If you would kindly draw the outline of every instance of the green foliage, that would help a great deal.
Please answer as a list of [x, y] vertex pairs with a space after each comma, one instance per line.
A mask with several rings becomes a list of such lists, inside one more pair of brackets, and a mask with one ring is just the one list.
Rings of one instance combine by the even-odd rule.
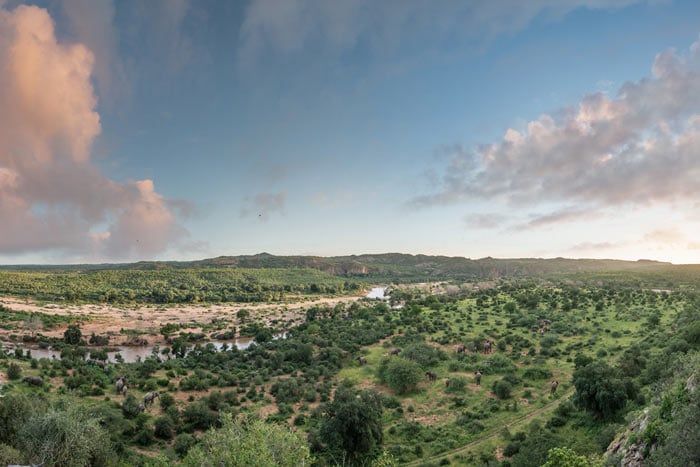
[[446, 388], [446, 392], [453, 393], [461, 393], [465, 392], [468, 384], [467, 378], [459, 376], [455, 377], [448, 378], [449, 383]]
[[259, 466], [263, 467], [284, 466], [294, 467], [311, 465], [312, 460], [309, 450], [303, 438], [299, 435], [282, 426], [267, 424], [259, 420], [234, 420], [230, 414], [223, 414], [221, 428], [208, 431], [203, 435], [199, 444], [190, 449], [183, 461], [183, 465], [193, 467], [202, 467], [214, 465], [229, 466]]
[[507, 399], [511, 397], [512, 385], [508, 381], [504, 379], [499, 380], [495, 381], [492, 387], [493, 391], [499, 399]]
[[231, 301], [253, 302], [277, 299], [288, 293], [343, 293], [357, 290], [360, 286], [357, 282], [309, 268], [264, 268], [256, 269], [234, 268], [166, 268], [150, 270], [108, 267], [103, 269], [74, 271], [68, 269], [0, 271], [0, 294], [27, 296], [53, 301], [60, 300], [102, 302], [125, 302], [178, 303]]
[[386, 384], [399, 394], [404, 394], [414, 390], [419, 382], [423, 379], [423, 370], [416, 362], [399, 357], [392, 357], [383, 360], [380, 365], [378, 373], [380, 381]]
[[174, 431], [176, 427], [174, 421], [168, 415], [157, 418], [154, 423], [154, 435], [158, 438], [166, 440], [172, 439]]
[[574, 400], [577, 405], [590, 411], [600, 418], [608, 418], [614, 415], [625, 406], [628, 396], [628, 389], [625, 383], [616, 370], [603, 362], [593, 362], [581, 368], [576, 369], [573, 376], [573, 382], [576, 389]]
[[21, 367], [16, 363], [13, 362], [8, 365], [7, 372], [7, 378], [10, 380], [16, 380], [20, 378], [22, 373]]
[[6, 444], [0, 444], [0, 465], [18, 465], [23, 463], [24, 456], [20, 451]]
[[107, 432], [99, 425], [99, 421], [80, 408], [69, 407], [65, 410], [51, 409], [44, 413], [33, 416], [21, 427], [19, 442], [31, 463], [55, 466], [97, 466], [106, 465], [110, 457], [111, 444]]
[[445, 353], [441, 350], [421, 342], [407, 346], [400, 354], [403, 358], [414, 361], [425, 369], [427, 369], [436, 365], [441, 361], [446, 359]]
[[69, 345], [79, 345], [81, 341], [82, 335], [80, 328], [76, 325], [70, 324], [64, 333], [64, 342]]
[[547, 457], [547, 462], [541, 467], [602, 467], [602, 463], [577, 454], [571, 449], [565, 447], [563, 448], [553, 448], [549, 450]]
[[190, 434], [186, 433], [182, 433], [177, 435], [173, 443], [173, 448], [177, 455], [181, 457], [184, 457], [190, 449], [192, 447], [196, 444], [196, 439]]
[[132, 394], [127, 395], [122, 404], [122, 409], [123, 415], [127, 418], [134, 418], [141, 412], [139, 406], [139, 402]]
[[344, 459], [351, 465], [362, 464], [378, 455], [383, 438], [382, 431], [382, 404], [380, 395], [372, 391], [357, 391], [349, 387], [341, 386], [337, 390], [333, 401], [323, 406], [319, 429], [316, 435], [315, 451], [321, 451], [336, 462]]

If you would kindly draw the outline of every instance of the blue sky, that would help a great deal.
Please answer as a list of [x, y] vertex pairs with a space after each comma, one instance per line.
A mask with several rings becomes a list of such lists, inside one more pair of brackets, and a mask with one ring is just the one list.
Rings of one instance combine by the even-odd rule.
[[[27, 139], [9, 135], [0, 167], [1, 221], [12, 228], [0, 242], [1, 263], [181, 259], [260, 252], [327, 255], [393, 251], [464, 256], [649, 258], [700, 263], [700, 178], [698, 49], [700, 5], [695, 1], [563, 0], [469, 2], [296, 0], [119, 2], [78, 0], [27, 2], [0, 0], [2, 11], [0, 60], [18, 60], [7, 52], [23, 33], [55, 26], [43, 43], [21, 43], [44, 55], [38, 66], [76, 99], [69, 102], [20, 74], [5, 77], [16, 84], [0, 101], [6, 120], [30, 130]], [[47, 131], [35, 113], [23, 115], [22, 88], [40, 86], [34, 108], [72, 112], [80, 108], [89, 124], [97, 114], [100, 128], [82, 131], [80, 122]], [[64, 142], [87, 137], [88, 156], [78, 157]], [[78, 44], [85, 53], [78, 62], [66, 52]], [[87, 71], [86, 76], [61, 73], [67, 66]], [[37, 147], [49, 148], [50, 158], [36, 155]], [[81, 193], [66, 193], [78, 183]]]

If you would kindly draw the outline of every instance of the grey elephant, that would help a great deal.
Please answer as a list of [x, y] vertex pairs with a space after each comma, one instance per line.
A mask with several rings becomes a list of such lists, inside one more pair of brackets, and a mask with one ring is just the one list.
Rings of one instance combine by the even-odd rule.
[[156, 398], [159, 398], [159, 394], [157, 391], [153, 391], [148, 393], [144, 396], [143, 402], [145, 406], [147, 406], [151, 405]]

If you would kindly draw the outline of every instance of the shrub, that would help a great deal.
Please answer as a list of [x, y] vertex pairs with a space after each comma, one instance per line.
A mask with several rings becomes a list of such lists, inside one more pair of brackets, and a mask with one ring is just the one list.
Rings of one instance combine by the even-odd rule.
[[318, 431], [314, 436], [319, 441], [312, 443], [316, 450], [322, 450], [332, 458], [346, 458], [359, 465], [379, 455], [378, 449], [381, 445], [383, 437], [382, 426], [382, 413], [383, 409], [380, 395], [373, 391], [358, 391], [341, 385], [336, 392], [334, 400], [323, 407], [323, 414]]
[[168, 416], [163, 416], [156, 419], [154, 425], [154, 433], [156, 437], [162, 439], [167, 440], [172, 439], [175, 428], [175, 424], [173, 420]]
[[8, 366], [7, 372], [7, 376], [9, 380], [16, 380], [20, 378], [22, 373], [21, 368], [17, 363], [10, 363]]
[[493, 383], [492, 388], [493, 391], [499, 399], [506, 399], [511, 397], [512, 385], [508, 382], [504, 378]]
[[445, 388], [446, 392], [453, 393], [460, 393], [465, 392], [466, 388], [468, 384], [468, 380], [463, 377], [454, 377], [449, 379], [449, 385]]
[[407, 346], [401, 353], [401, 357], [416, 362], [422, 367], [426, 369], [434, 366], [446, 358], [445, 353], [439, 349], [430, 346], [424, 343], [418, 343]]
[[401, 358], [389, 358], [382, 361], [379, 370], [379, 379], [399, 394], [404, 394], [415, 389], [417, 385], [423, 378], [423, 372], [420, 366], [415, 362]]
[[76, 325], [69, 325], [64, 334], [64, 343], [71, 345], [79, 345], [81, 341], [82, 335], [80, 328]]
[[122, 412], [126, 418], [134, 418], [141, 412], [139, 407], [139, 403], [135, 397], [130, 394], [125, 399], [122, 404]]
[[574, 401], [577, 405], [588, 410], [601, 419], [612, 416], [624, 406], [628, 397], [628, 385], [619, 377], [617, 372], [604, 362], [594, 362], [582, 368], [576, 369], [573, 376], [573, 382], [576, 389]]
[[56, 410], [52, 409], [47, 412], [36, 415], [27, 421], [21, 429], [20, 438], [23, 451], [29, 455], [29, 462], [37, 464], [64, 466], [80, 466], [105, 465], [110, 456], [111, 444], [108, 434], [100, 425], [99, 421], [89, 414], [79, 409], [69, 407], [68, 410]]
[[261, 466], [274, 465], [283, 467], [288, 466], [311, 465], [311, 458], [306, 441], [298, 434], [282, 426], [267, 424], [259, 420], [251, 421], [234, 420], [230, 414], [224, 414], [222, 421], [222, 428], [211, 430], [204, 434], [200, 444], [190, 449], [182, 464], [186, 466], [223, 465], [257, 465]]
[[190, 448], [196, 444], [196, 439], [190, 434], [184, 433], [176, 436], [173, 444], [173, 448], [176, 453], [179, 457], [184, 457], [190, 449]]

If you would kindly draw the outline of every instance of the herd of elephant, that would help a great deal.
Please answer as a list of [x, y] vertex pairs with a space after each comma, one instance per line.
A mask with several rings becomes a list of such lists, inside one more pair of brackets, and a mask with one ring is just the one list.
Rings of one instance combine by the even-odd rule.
[[[158, 391], [152, 391], [145, 394], [143, 400], [139, 405], [139, 410], [143, 411], [154, 402], [154, 400], [160, 396]], [[124, 376], [120, 376], [116, 381], [115, 386], [116, 391], [118, 395], [126, 396], [128, 389], [126, 378]]]
[[[493, 351], [495, 342], [489, 339], [485, 339], [482, 345], [483, 353], [488, 354]], [[427, 371], [425, 374], [428, 380], [433, 382], [437, 380], [438, 376], [434, 371]], [[550, 394], [555, 395], [559, 382], [555, 380], [550, 382]], [[482, 377], [482, 373], [478, 370], [474, 372], [474, 380], [476, 385], [480, 385]], [[465, 353], [468, 347], [464, 344], [458, 344], [455, 349], [456, 353]], [[357, 357], [357, 361], [360, 366], [364, 366], [368, 363], [367, 358], [363, 356]], [[396, 356], [401, 353], [401, 349], [397, 348], [394, 348], [387, 353], [391, 356]], [[450, 386], [450, 380], [446, 378], [445, 383], [446, 388]], [[476, 346], [474, 350], [476, 351]]]

